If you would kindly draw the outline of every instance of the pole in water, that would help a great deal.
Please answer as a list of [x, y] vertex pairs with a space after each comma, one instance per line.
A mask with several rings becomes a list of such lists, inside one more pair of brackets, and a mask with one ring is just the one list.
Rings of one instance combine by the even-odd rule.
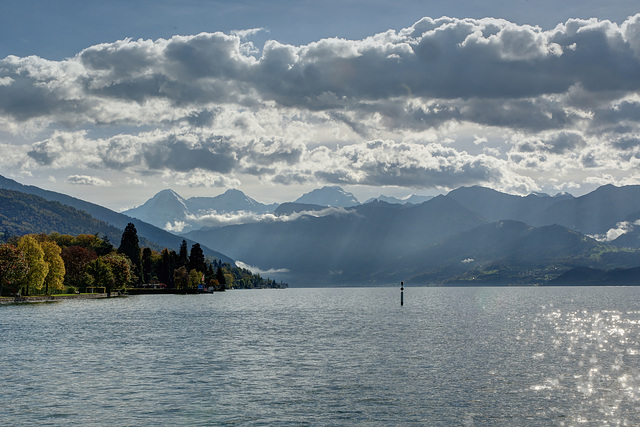
[[401, 305], [402, 307], [404, 302], [403, 293], [404, 289], [403, 284], [403, 282], [401, 282]]

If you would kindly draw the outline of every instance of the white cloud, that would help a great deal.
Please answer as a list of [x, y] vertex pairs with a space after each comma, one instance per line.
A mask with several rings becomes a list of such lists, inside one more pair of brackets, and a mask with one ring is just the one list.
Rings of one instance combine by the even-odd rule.
[[[214, 227], [230, 225], [264, 222], [284, 222], [293, 221], [303, 216], [322, 217], [332, 215], [350, 215], [355, 213], [343, 208], [329, 207], [315, 211], [303, 211], [297, 212], [287, 215], [277, 215], [273, 213], [259, 213], [247, 211], [219, 212], [214, 210], [208, 211], [201, 211], [187, 215], [185, 219], [188, 225], [199, 227]], [[176, 224], [169, 224], [164, 228], [170, 231], [168, 227], [174, 229]], [[186, 225], [182, 225], [183, 230]]]
[[272, 268], [264, 270], [247, 264], [241, 261], [237, 260], [235, 262], [236, 266], [248, 270], [254, 274], [266, 275], [273, 274], [282, 273], [286, 273], [290, 271], [285, 268]]
[[189, 225], [185, 222], [183, 221], [177, 221], [177, 220], [172, 223], [168, 221], [164, 228], [164, 229], [170, 232], [180, 233], [181, 232]]
[[97, 177], [90, 176], [86, 175], [72, 175], [68, 176], [66, 181], [68, 184], [79, 185], [96, 186], [101, 187], [105, 187], [112, 186], [110, 182]]
[[423, 18], [406, 29], [391, 30], [357, 40], [330, 38], [295, 47], [272, 40], [258, 48], [246, 40], [263, 29], [240, 30], [231, 34], [205, 33], [154, 40], [124, 40], [92, 46], [66, 60], [52, 61], [33, 56], [24, 58], [10, 56], [0, 60], [0, 130], [22, 142], [3, 143], [1, 165], [16, 174], [39, 169], [47, 174], [74, 169], [74, 175], [86, 177], [86, 170], [126, 172], [130, 183], [147, 183], [149, 172], [189, 188], [240, 187], [248, 178], [282, 184], [321, 183], [422, 188], [451, 188], [463, 185], [481, 184], [523, 193], [559, 183], [632, 182], [631, 172], [640, 167], [640, 13], [619, 25], [607, 21], [572, 19], [550, 30], [496, 19]]
[[640, 225], [639, 220], [634, 223], [628, 221], [618, 222], [615, 228], [610, 229], [603, 235], [597, 235], [589, 236], [599, 241], [609, 242], [613, 241], [619, 237], [630, 232], [634, 230], [635, 226]]

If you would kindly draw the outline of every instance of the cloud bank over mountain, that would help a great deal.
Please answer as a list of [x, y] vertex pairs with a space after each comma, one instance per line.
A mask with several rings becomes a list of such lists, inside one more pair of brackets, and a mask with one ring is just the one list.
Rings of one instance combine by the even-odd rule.
[[124, 40], [92, 46], [65, 60], [9, 56], [0, 61], [0, 148], [4, 154], [0, 166], [15, 173], [67, 173], [67, 182], [100, 185], [126, 179], [129, 184], [144, 182], [149, 175], [191, 186], [234, 186], [251, 180], [276, 184], [326, 183], [330, 184], [445, 189], [478, 184], [519, 193], [551, 188], [561, 190], [608, 183], [635, 184], [640, 149], [640, 13], [619, 24], [604, 20], [569, 20], [549, 30], [499, 19], [422, 18], [410, 27], [378, 33], [359, 40], [328, 38], [297, 47], [271, 40], [258, 47], [252, 40], [261, 30], [201, 34], [153, 40]]

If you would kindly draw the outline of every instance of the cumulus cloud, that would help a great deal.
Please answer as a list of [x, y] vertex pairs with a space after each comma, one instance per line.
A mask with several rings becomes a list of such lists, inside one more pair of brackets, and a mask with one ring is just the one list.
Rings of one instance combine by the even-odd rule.
[[192, 36], [175, 36], [168, 40], [126, 40], [93, 46], [64, 61], [48, 61], [35, 57], [24, 58], [8, 57], [0, 62], [1, 99], [0, 110], [22, 120], [32, 117], [85, 111], [88, 117], [97, 115], [101, 102], [112, 100], [140, 104], [155, 99], [164, 99], [175, 105], [245, 104], [250, 106], [270, 99], [281, 105], [328, 110], [362, 102], [407, 96], [429, 99], [517, 99], [562, 93], [577, 85], [593, 91], [639, 90], [640, 64], [637, 54], [639, 16], [629, 18], [621, 27], [607, 21], [571, 20], [549, 31], [528, 25], [520, 26], [503, 20], [483, 19], [424, 18], [411, 27], [398, 31], [391, 30], [360, 40], [325, 39], [302, 46], [283, 45], [275, 41], [267, 42], [257, 58], [244, 52], [241, 41], [252, 34], [253, 30], [231, 33], [203, 33]]
[[314, 164], [321, 166], [314, 172], [315, 176], [332, 183], [406, 186], [423, 187], [454, 187], [474, 182], [493, 183], [505, 178], [496, 160], [484, 155], [473, 156], [463, 151], [437, 143], [404, 142], [400, 143], [388, 140], [375, 140], [347, 146], [333, 152], [325, 150], [316, 150], [310, 153]]
[[609, 175], [618, 180], [640, 163], [640, 13], [619, 25], [608, 21], [572, 19], [550, 30], [493, 19], [423, 18], [408, 28], [394, 29], [357, 40], [330, 38], [295, 47], [272, 40], [256, 47], [250, 40], [260, 29], [241, 30], [230, 33], [205, 33], [154, 40], [124, 40], [92, 46], [63, 61], [10, 56], [0, 60], [0, 130], [13, 135], [32, 134], [22, 146], [23, 153], [1, 161], [17, 170], [73, 168], [163, 174], [189, 187], [239, 187], [244, 176], [286, 184], [318, 182], [341, 184], [447, 188], [480, 183], [514, 191], [530, 191], [565, 180], [571, 170], [581, 182]]
[[616, 227], [608, 230], [604, 235], [597, 235], [589, 236], [599, 241], [610, 242], [615, 240], [619, 237], [623, 235], [633, 231], [636, 226], [640, 225], [640, 221], [631, 222], [629, 221], [624, 221], [616, 224]]
[[164, 228], [166, 230], [170, 232], [179, 233], [188, 228], [188, 224], [184, 221], [179, 221], [178, 220], [171, 222], [167, 222], [167, 223]]
[[68, 176], [66, 181], [68, 184], [79, 185], [95, 186], [100, 187], [104, 187], [111, 186], [110, 182], [97, 177], [90, 176], [86, 175], [72, 175]]

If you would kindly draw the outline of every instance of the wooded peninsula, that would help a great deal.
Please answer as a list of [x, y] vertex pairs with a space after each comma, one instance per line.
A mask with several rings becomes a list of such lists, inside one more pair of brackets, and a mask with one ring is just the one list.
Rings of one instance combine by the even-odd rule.
[[219, 260], [207, 258], [198, 243], [193, 244], [189, 251], [184, 239], [177, 252], [166, 248], [159, 252], [146, 247], [141, 248], [135, 225], [131, 222], [124, 229], [119, 247], [115, 248], [106, 235], [101, 237], [97, 234], [80, 234], [75, 236], [53, 232], [49, 234], [32, 234], [8, 237], [0, 234], [0, 296], [28, 296], [62, 294], [75, 294], [83, 292], [101, 292], [109, 294], [113, 291], [135, 293], [154, 291], [168, 293], [188, 293], [222, 291], [229, 289], [274, 288], [287, 288], [288, 284], [264, 278], [247, 270]]

